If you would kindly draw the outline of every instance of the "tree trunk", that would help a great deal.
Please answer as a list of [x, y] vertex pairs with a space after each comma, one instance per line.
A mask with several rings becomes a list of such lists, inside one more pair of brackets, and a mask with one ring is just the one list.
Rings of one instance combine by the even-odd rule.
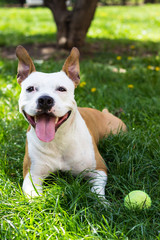
[[83, 45], [85, 40], [86, 35], [89, 27], [94, 16], [98, 0], [76, 0], [75, 3], [74, 7], [72, 11], [68, 11], [66, 5], [66, 1], [64, 0], [45, 0], [45, 5], [51, 9], [54, 18], [57, 26], [57, 41], [59, 46], [62, 47], [70, 48], [74, 46], [79, 47]]
[[122, 0], [121, 3], [121, 4], [125, 6], [127, 1], [126, 0]]

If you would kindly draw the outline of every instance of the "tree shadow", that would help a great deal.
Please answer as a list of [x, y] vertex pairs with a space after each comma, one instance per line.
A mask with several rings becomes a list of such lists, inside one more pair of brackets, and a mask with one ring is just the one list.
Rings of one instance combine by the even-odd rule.
[[55, 34], [51, 33], [45, 34], [40, 34], [28, 35], [25, 31], [24, 33], [20, 32], [13, 30], [15, 31], [5, 32], [1, 31], [0, 43], [0, 47], [6, 47], [15, 46], [19, 44], [24, 44], [45, 43], [50, 43], [54, 41], [56, 41], [56, 32]]
[[[13, 38], [13, 34], [6, 34], [2, 37], [4, 41], [0, 42], [0, 56], [3, 58], [12, 59], [16, 59], [15, 51], [16, 45], [23, 45], [29, 52], [32, 57], [36, 59], [41, 59], [46, 60], [52, 58], [59, 60], [64, 59], [68, 54], [68, 50], [64, 49], [58, 47], [56, 41], [56, 34], [51, 34], [43, 35], [39, 34], [32, 36], [25, 37], [24, 35], [16, 33]], [[160, 42], [148, 41], [143, 41], [132, 39], [121, 38], [121, 39], [94, 38], [93, 38], [87, 37], [85, 45], [79, 49], [81, 53], [81, 57], [83, 58], [89, 57], [93, 57], [98, 54], [102, 53], [106, 54], [110, 53], [118, 55], [135, 56], [143, 57], [147, 56], [158, 55], [160, 52]], [[13, 42], [8, 43], [8, 39], [13, 39]], [[6, 37], [6, 42], [5, 40]]]
[[159, 53], [160, 51], [160, 42], [148, 41], [142, 41], [133, 39], [121, 38], [117, 39], [99, 38], [87, 38], [86, 45], [82, 48], [86, 49], [91, 50], [94, 52], [109, 52], [111, 53], [129, 55], [129, 54], [137, 56], [148, 55], [154, 55]]

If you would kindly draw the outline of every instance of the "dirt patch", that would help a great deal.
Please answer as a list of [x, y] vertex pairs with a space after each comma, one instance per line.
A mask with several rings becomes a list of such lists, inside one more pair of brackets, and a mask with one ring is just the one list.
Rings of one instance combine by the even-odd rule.
[[[23, 45], [29, 53], [34, 59], [41, 59], [46, 60], [52, 58], [56, 59], [54, 60], [59, 60], [64, 58], [68, 53], [68, 51], [64, 49], [59, 49], [56, 44], [23, 44]], [[4, 58], [12, 60], [16, 59], [16, 55], [15, 53], [16, 47], [1, 47], [0, 50], [0, 54], [2, 58]]]
[[[109, 52], [113, 54], [119, 55], [140, 56], [146, 57], [158, 54], [158, 50], [155, 52], [151, 51], [144, 47], [143, 48], [137, 47], [133, 50], [130, 48], [131, 44], [130, 42], [125, 44], [115, 44], [117, 43], [112, 40], [108, 41], [107, 40], [103, 41], [99, 41], [92, 43], [86, 43], [82, 48], [78, 48], [81, 54], [81, 59], [88, 58], [93, 58], [95, 54], [96, 53]], [[65, 59], [68, 55], [70, 51], [65, 49], [59, 48], [56, 43], [41, 43], [43, 44], [37, 43], [33, 43], [35, 44], [23, 44], [23, 45], [27, 50], [32, 58], [35, 59], [39, 60], [44, 60], [53, 59], [59, 61], [57, 60]], [[13, 47], [0, 47], [0, 57], [12, 60], [16, 59], [16, 57], [15, 53], [16, 47], [11, 46]], [[159, 49], [158, 47], [155, 49]]]
[[[60, 60], [65, 58], [69, 54], [70, 50], [63, 49], [58, 47], [56, 43], [47, 43], [45, 44], [36, 43], [32, 44], [23, 44], [23, 45], [29, 53], [34, 59], [47, 60], [51, 58], [52, 58], [55, 60]], [[92, 58], [96, 52], [104, 52], [104, 46], [98, 42], [94, 42], [96, 43], [86, 43], [83, 47], [79, 48], [78, 48], [81, 54], [81, 59], [89, 57], [90, 58]], [[5, 47], [0, 47], [0, 57], [12, 60], [16, 59], [16, 53], [15, 55], [16, 45], [15, 47], [13, 46], [9, 47], [3, 46]]]

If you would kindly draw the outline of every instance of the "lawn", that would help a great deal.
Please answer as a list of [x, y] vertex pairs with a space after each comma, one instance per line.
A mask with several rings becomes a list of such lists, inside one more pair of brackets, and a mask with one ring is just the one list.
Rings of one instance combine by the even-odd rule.
[[[100, 110], [107, 108], [113, 113], [119, 116], [126, 124], [129, 131], [123, 135], [112, 136], [100, 142], [100, 151], [108, 166], [108, 183], [106, 187], [106, 197], [111, 206], [107, 207], [90, 191], [89, 183], [83, 180], [81, 174], [74, 179], [70, 173], [57, 173], [45, 182], [43, 196], [29, 202], [23, 194], [21, 189], [22, 181], [22, 166], [25, 143], [25, 133], [28, 125], [18, 111], [18, 97], [21, 89], [16, 80], [17, 61], [0, 58], [0, 161], [1, 168], [0, 173], [0, 210], [1, 226], [0, 239], [64, 239], [94, 239], [151, 240], [160, 239], [160, 175], [160, 120], [160, 37], [159, 33], [160, 23], [160, 5], [148, 5], [137, 7], [99, 7], [87, 36], [87, 45], [81, 51], [82, 58], [80, 62], [81, 70], [81, 83], [76, 90], [76, 99], [79, 106], [96, 108]], [[32, 9], [14, 9], [0, 8], [0, 49], [8, 47], [15, 47], [19, 44], [50, 43], [56, 39], [56, 28], [49, 10], [40, 8]], [[152, 200], [152, 205], [150, 209], [141, 211], [137, 209], [129, 210], [124, 207], [124, 198], [131, 190], [142, 190], [149, 194]], [[55, 61], [51, 59], [47, 60], [35, 61], [36, 70], [46, 72], [52, 72], [61, 70], [65, 57]]]

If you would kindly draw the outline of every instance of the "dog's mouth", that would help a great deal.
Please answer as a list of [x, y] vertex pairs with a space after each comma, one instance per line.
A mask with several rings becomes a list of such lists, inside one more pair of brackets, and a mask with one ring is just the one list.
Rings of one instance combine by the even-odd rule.
[[36, 134], [39, 139], [44, 142], [49, 142], [53, 140], [55, 136], [55, 134], [57, 130], [69, 117], [71, 113], [71, 111], [68, 111], [65, 115], [61, 117], [57, 117], [53, 114], [47, 113], [37, 114], [36, 116], [32, 116], [28, 115], [24, 110], [23, 112], [25, 116], [29, 122], [35, 129]]

